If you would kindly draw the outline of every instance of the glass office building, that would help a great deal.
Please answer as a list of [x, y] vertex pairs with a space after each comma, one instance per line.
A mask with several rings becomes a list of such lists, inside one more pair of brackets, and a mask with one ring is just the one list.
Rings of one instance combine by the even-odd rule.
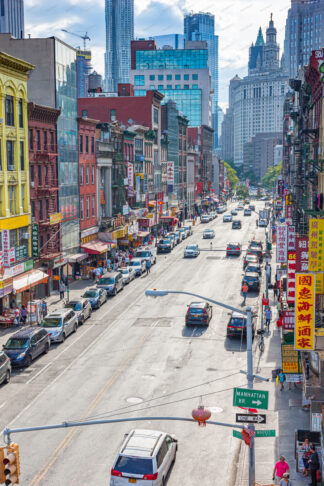
[[197, 127], [201, 126], [202, 122], [201, 114], [202, 108], [202, 94], [200, 89], [182, 90], [184, 89], [170, 90], [162, 90], [161, 88], [160, 92], [164, 95], [164, 99], [162, 100], [162, 104], [164, 104], [171, 100], [176, 102], [177, 111], [178, 110], [184, 114], [189, 120], [190, 126]]
[[167, 69], [204, 69], [208, 68], [208, 51], [205, 49], [180, 49], [176, 50], [170, 49], [162, 50], [158, 50], [136, 51], [136, 70]]
[[167, 34], [163, 35], [158, 35], [153, 37], [152, 39], [154, 39], [157, 45], [158, 49], [163, 49], [164, 46], [170, 46], [174, 49], [182, 49], [185, 47], [184, 42], [184, 35], [182, 34]]

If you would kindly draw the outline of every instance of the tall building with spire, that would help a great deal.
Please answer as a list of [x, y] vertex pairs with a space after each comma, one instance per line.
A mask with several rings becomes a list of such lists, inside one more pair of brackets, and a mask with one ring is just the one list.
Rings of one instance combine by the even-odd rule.
[[117, 92], [118, 83], [128, 83], [129, 79], [131, 60], [131, 42], [134, 38], [134, 0], [105, 0], [105, 13], [106, 35], [105, 70], [105, 78], [106, 90], [110, 92]]
[[[280, 47], [277, 42], [277, 33], [271, 13], [271, 17], [266, 32], [265, 41], [260, 26], [256, 42], [251, 45], [249, 53], [248, 76], [238, 80], [232, 93], [232, 105], [234, 133], [233, 139], [234, 149], [234, 164], [239, 165], [244, 164], [244, 144], [251, 142], [252, 138], [259, 133], [265, 134], [271, 138], [271, 133], [275, 138], [282, 129], [283, 106], [285, 95], [288, 90], [288, 75], [286, 71], [284, 62], [279, 60]], [[262, 168], [255, 166], [245, 168], [252, 169], [261, 179], [267, 169], [263, 164]]]

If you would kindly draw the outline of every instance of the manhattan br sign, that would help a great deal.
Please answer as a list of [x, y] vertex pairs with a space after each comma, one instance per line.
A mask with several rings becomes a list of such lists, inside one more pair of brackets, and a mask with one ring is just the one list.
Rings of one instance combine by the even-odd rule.
[[233, 401], [233, 406], [245, 407], [249, 408], [268, 409], [268, 395], [269, 395], [267, 391], [253, 390], [244, 389], [238, 388], [234, 388]]

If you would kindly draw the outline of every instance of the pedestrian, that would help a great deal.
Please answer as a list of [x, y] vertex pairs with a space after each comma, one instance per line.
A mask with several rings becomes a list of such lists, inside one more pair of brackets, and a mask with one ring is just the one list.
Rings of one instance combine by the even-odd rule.
[[273, 293], [274, 299], [276, 302], [278, 295], [278, 289], [277, 282], [276, 279], [273, 285]]
[[20, 313], [21, 317], [21, 321], [23, 324], [26, 323], [27, 317], [27, 310], [24, 304], [23, 303], [21, 309]]
[[282, 369], [281, 369], [278, 376], [279, 379], [280, 391], [283, 391], [284, 389], [284, 383], [286, 380], [286, 376]]
[[292, 486], [292, 482], [289, 478], [290, 476], [288, 472], [287, 472], [283, 474], [283, 478], [280, 481], [279, 485], [282, 486]]
[[311, 453], [310, 451], [310, 447], [311, 445], [309, 439], [306, 437], [301, 447], [301, 450], [304, 451], [302, 458], [304, 464], [303, 475], [304, 476], [308, 476], [309, 474], [309, 461]]
[[20, 321], [20, 311], [18, 307], [17, 306], [14, 310], [14, 324], [18, 327], [19, 327]]
[[44, 318], [47, 314], [47, 304], [45, 300], [46, 299], [42, 299], [42, 317]]
[[64, 299], [65, 289], [65, 285], [63, 281], [64, 280], [60, 280], [59, 286], [60, 300]]
[[248, 286], [246, 282], [245, 281], [242, 287], [243, 299], [244, 299], [243, 301], [243, 305], [247, 304], [246, 303], [247, 294], [248, 290]]
[[310, 444], [310, 457], [308, 463], [309, 461], [309, 467], [311, 475], [311, 481], [310, 486], [317, 486], [317, 472], [320, 468], [319, 458], [317, 453], [313, 444]]
[[270, 324], [272, 317], [272, 312], [269, 306], [268, 306], [265, 311], [265, 315], [266, 325], [269, 333], [270, 328]]
[[150, 272], [151, 263], [150, 260], [146, 260], [146, 268], [147, 276]]
[[276, 480], [276, 484], [280, 484], [280, 482], [283, 478], [283, 475], [288, 472], [289, 472], [289, 466], [287, 462], [285, 461], [285, 457], [282, 455], [281, 454], [279, 461], [275, 464], [273, 472], [273, 480]]

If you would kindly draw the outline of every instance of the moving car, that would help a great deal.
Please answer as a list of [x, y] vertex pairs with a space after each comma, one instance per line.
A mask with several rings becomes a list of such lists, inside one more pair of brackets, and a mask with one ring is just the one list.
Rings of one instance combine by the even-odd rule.
[[257, 256], [255, 255], [245, 255], [243, 263], [243, 269], [245, 269], [247, 265], [252, 264], [259, 264], [259, 260]]
[[[246, 338], [246, 330], [247, 320], [246, 316], [240, 313], [236, 312], [232, 312], [231, 316], [227, 325], [227, 336], [228, 338], [237, 337], [242, 338]], [[253, 320], [252, 321], [252, 338], [254, 337], [255, 329], [255, 328]]]
[[236, 207], [237, 211], [241, 211], [245, 208], [241, 205], [240, 204], [237, 208]]
[[151, 262], [151, 266], [152, 265], [156, 263], [156, 252], [155, 248], [141, 248], [137, 250], [135, 254], [135, 258], [140, 258], [146, 261], [148, 260]]
[[241, 226], [241, 221], [239, 220], [233, 220], [232, 223], [232, 229], [241, 229], [242, 225]]
[[251, 216], [251, 210], [246, 208], [245, 210], [244, 208], [244, 214], [243, 212], [244, 216]]
[[252, 290], [259, 291], [260, 287], [260, 277], [258, 273], [256, 272], [248, 272], [246, 271], [245, 275], [243, 276], [242, 283], [242, 287], [245, 282], [247, 285], [249, 290]]
[[206, 229], [205, 231], [204, 229], [203, 235], [203, 239], [213, 239], [215, 237], [215, 233], [214, 231], [210, 229]]
[[135, 272], [133, 267], [129, 266], [128, 267], [122, 268], [121, 271], [122, 276], [124, 285], [128, 284], [129, 283], [133, 280], [135, 279]]
[[238, 213], [236, 212], [238, 211], [234, 209], [232, 210], [231, 211], [232, 216], [236, 216]]
[[136, 258], [135, 259], [131, 259], [133, 260], [128, 264], [134, 269], [135, 275], [136, 276], [141, 276], [144, 271], [145, 273], [146, 269], [146, 264], [143, 260]]
[[78, 315], [71, 309], [67, 309], [65, 308], [56, 310], [50, 313], [41, 321], [40, 326], [46, 330], [50, 338], [51, 342], [64, 342], [67, 336], [68, 336], [76, 331], [78, 326]]
[[7, 383], [9, 383], [11, 375], [11, 364], [10, 360], [6, 354], [2, 351], [0, 351], [0, 384]]
[[217, 209], [217, 213], [219, 214], [223, 214], [221, 213], [225, 212], [225, 207], [223, 206], [219, 206]]
[[268, 224], [266, 220], [264, 219], [259, 219], [258, 224], [259, 227], [267, 227]]
[[[160, 253], [170, 253], [172, 249], [171, 239], [170, 241], [170, 239], [160, 239], [157, 246], [157, 252]], [[181, 238], [184, 239], [184, 238], [185, 237]]]
[[200, 218], [200, 222], [203, 223], [209, 223], [210, 220], [209, 215], [202, 215]]
[[202, 324], [209, 325], [209, 323], [212, 318], [212, 307], [209, 303], [205, 302], [192, 302], [189, 306], [185, 317], [185, 325], [196, 324]]
[[240, 256], [241, 252], [241, 247], [240, 243], [228, 243], [227, 245], [226, 252], [226, 256]]
[[107, 294], [105, 289], [101, 288], [90, 288], [81, 296], [86, 299], [90, 302], [92, 309], [99, 309], [103, 303], [107, 302]]
[[225, 214], [223, 217], [223, 222], [232, 222], [232, 215], [230, 214]]
[[162, 486], [166, 484], [166, 479], [170, 468], [176, 457], [177, 445], [177, 441], [174, 436], [161, 431], [140, 429], [133, 429], [125, 437], [113, 465], [111, 472], [110, 486], [124, 486], [134, 482], [138, 486]]
[[34, 359], [43, 353], [47, 353], [50, 348], [50, 338], [46, 330], [39, 327], [35, 327], [33, 326], [20, 330], [9, 338], [6, 344], [4, 345], [3, 350], [10, 360], [13, 367], [28, 366], [31, 364]]
[[81, 325], [85, 322], [85, 320], [91, 317], [92, 312], [92, 308], [90, 303], [87, 299], [79, 298], [78, 299], [72, 300], [66, 303], [64, 307], [67, 309], [71, 309], [76, 313], [78, 320], [78, 324]]
[[198, 245], [194, 244], [190, 244], [192, 245], [187, 245], [184, 251], [184, 258], [191, 257], [197, 257], [200, 253]]
[[121, 272], [119, 271], [115, 271], [117, 272], [109, 272], [103, 275], [99, 280], [97, 284], [97, 288], [100, 289], [105, 289], [107, 293], [107, 295], [116, 295], [119, 291], [123, 290], [124, 286], [123, 277]]
[[255, 211], [255, 205], [251, 205], [250, 203], [249, 208], [251, 211]]

